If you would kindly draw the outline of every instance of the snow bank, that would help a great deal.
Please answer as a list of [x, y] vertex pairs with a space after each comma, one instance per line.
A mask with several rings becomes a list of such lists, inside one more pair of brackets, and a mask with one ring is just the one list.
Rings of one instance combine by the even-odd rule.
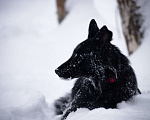
[[107, 109], [101, 108], [95, 109], [91, 111], [90, 111], [87, 109], [79, 109], [75, 112], [70, 114], [67, 119], [68, 120], [102, 120], [100, 119], [111, 120], [113, 119], [118, 120], [149, 120], [150, 116], [149, 112], [150, 110], [150, 103], [149, 105], [150, 98], [150, 94], [142, 94], [137, 96], [132, 100], [127, 102], [123, 102], [117, 105], [119, 109]]
[[[46, 120], [53, 116], [53, 113], [51, 112], [52, 108], [50, 108], [45, 100], [45, 97], [40, 93], [34, 92], [36, 93], [31, 93], [31, 91], [27, 92], [28, 91], [21, 91], [19, 95], [17, 91], [14, 95], [14, 97], [17, 97], [17, 100], [21, 100], [20, 101], [25, 103], [23, 105], [19, 105], [19, 107], [13, 107], [9, 109], [4, 110], [0, 110], [0, 119], [3, 120]], [[13, 103], [18, 104], [15, 102], [19, 102], [19, 101], [15, 101], [15, 98], [10, 98], [11, 99]], [[19, 99], [18, 98], [19, 96]]]

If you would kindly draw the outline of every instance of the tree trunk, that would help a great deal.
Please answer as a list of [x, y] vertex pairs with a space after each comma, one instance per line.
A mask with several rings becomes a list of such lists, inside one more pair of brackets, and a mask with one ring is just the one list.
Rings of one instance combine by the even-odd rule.
[[61, 23], [67, 13], [66, 9], [65, 8], [65, 1], [67, 0], [57, 0], [57, 10], [58, 22]]
[[141, 27], [143, 22], [142, 16], [139, 12], [139, 8], [141, 8], [135, 4], [137, 3], [133, 0], [117, 0], [120, 13], [122, 21], [122, 27], [126, 42], [128, 50], [129, 55], [130, 55], [138, 48], [141, 43], [141, 39], [143, 36], [143, 31], [141, 31]]

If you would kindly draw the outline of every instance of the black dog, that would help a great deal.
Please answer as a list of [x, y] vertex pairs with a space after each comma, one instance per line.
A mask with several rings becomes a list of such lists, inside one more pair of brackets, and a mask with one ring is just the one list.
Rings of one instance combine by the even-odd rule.
[[133, 96], [140, 93], [138, 88], [135, 74], [132, 68], [129, 63], [129, 60], [122, 54], [118, 48], [110, 43], [112, 39], [112, 32], [108, 30], [106, 26], [103, 26], [100, 30], [97, 26], [95, 20], [91, 20], [89, 27], [89, 33], [88, 38], [77, 46], [74, 51], [70, 59], [57, 68], [55, 71], [58, 76], [65, 79], [70, 78], [78, 78], [72, 89], [71, 93], [66, 96], [59, 99], [55, 102], [56, 114], [63, 114], [62, 119], [63, 120], [67, 117], [70, 112], [75, 111], [79, 108], [87, 108], [91, 110], [95, 108], [103, 107], [107, 109], [108, 108], [116, 108], [117, 103], [128, 100]]

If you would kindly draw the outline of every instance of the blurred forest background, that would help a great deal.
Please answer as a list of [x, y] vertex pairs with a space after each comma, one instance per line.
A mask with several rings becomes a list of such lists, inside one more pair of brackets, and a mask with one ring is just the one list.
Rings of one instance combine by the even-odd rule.
[[[120, 14], [122, 22], [122, 27], [123, 33], [125, 38], [128, 51], [129, 55], [130, 55], [138, 48], [141, 43], [144, 33], [144, 27], [143, 29], [142, 24], [144, 20], [140, 11], [141, 6], [138, 6], [137, 4], [137, 0], [117, 0], [118, 6], [118, 7]], [[69, 11], [66, 8], [65, 4], [67, 0], [56, 0], [57, 6], [57, 11], [58, 21], [60, 24], [65, 17]]]

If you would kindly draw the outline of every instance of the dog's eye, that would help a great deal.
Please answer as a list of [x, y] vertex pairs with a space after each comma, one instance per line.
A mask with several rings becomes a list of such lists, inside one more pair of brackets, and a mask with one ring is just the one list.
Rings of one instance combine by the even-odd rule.
[[75, 54], [74, 57], [77, 57], [78, 55], [79, 54]]

